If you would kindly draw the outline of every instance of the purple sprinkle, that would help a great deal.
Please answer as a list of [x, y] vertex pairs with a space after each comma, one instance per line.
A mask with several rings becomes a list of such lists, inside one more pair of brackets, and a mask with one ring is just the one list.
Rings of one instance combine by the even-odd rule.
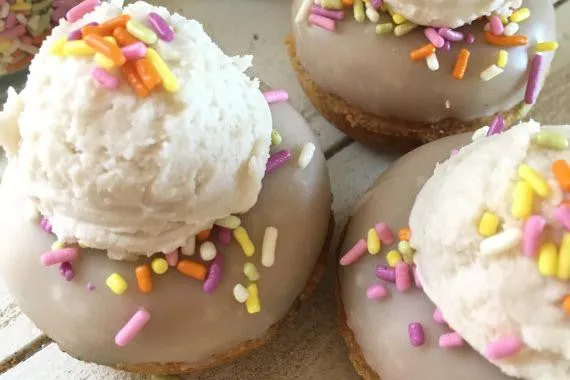
[[222, 277], [222, 271], [224, 259], [222, 254], [218, 253], [214, 259], [212, 264], [209, 269], [208, 275], [206, 279], [203, 284], [203, 289], [205, 293], [210, 294], [218, 287], [221, 281]]
[[374, 9], [379, 9], [383, 4], [383, 0], [371, 0], [371, 4]]
[[436, 308], [433, 313], [433, 318], [436, 323], [442, 325], [446, 323], [442, 313], [440, 309], [438, 308]]
[[345, 14], [344, 11], [340, 10], [333, 10], [325, 9], [321, 7], [318, 5], [313, 5], [312, 8], [312, 13], [332, 19], [336, 20], [340, 20], [344, 19]]
[[446, 52], [449, 52], [451, 49], [451, 42], [447, 40], [446, 40], [442, 48], [441, 49]]
[[440, 28], [438, 32], [444, 38], [449, 41], [458, 42], [458, 41], [462, 41], [464, 38], [464, 34], [461, 32], [447, 28]]
[[59, 269], [60, 274], [64, 277], [66, 281], [70, 281], [74, 278], [74, 274], [71, 263], [66, 261], [60, 264]]
[[538, 97], [540, 76], [543, 69], [543, 56], [540, 54], [536, 54], [532, 60], [530, 66], [529, 74], [527, 84], [525, 95], [525, 104], [535, 104], [537, 97]]
[[232, 239], [232, 231], [229, 229], [223, 227], [217, 226], [216, 227], [218, 242], [223, 245], [228, 245], [231, 243]]
[[174, 33], [170, 26], [163, 17], [154, 12], [150, 12], [148, 16], [148, 21], [151, 26], [161, 40], [168, 42], [172, 41], [174, 38]]
[[452, 149], [450, 153], [451, 158], [452, 157], [458, 154], [459, 153], [459, 149]]
[[504, 131], [505, 125], [505, 121], [502, 115], [501, 114], [497, 114], [491, 122], [489, 126], [489, 129], [487, 133], [487, 136], [496, 135], [494, 134], [499, 134]]
[[[83, 38], [81, 28], [77, 28], [79, 29], [74, 30], [68, 34], [67, 41], [79, 40]], [[85, 25], [86, 26], [95, 26], [100, 25], [96, 22], [91, 22]]]
[[88, 282], [87, 287], [88, 290], [91, 291], [95, 290], [96, 286], [95, 288], [95, 285], [90, 282]]
[[52, 232], [52, 226], [48, 219], [44, 217], [43, 217], [41, 221], [40, 222], [40, 226], [45, 232], [50, 233]]
[[291, 150], [282, 150], [275, 153], [271, 154], [267, 162], [266, 167], [266, 175], [271, 174], [284, 165], [292, 158]]
[[409, 338], [411, 345], [415, 347], [421, 346], [425, 343], [425, 338], [424, 329], [421, 323], [417, 322], [413, 322], [408, 325], [408, 332]]
[[467, 33], [465, 36], [465, 42], [468, 44], [472, 44], [474, 43], [476, 39], [474, 34], [471, 33]]
[[376, 268], [376, 276], [381, 279], [385, 281], [394, 283], [395, 281], [395, 269], [385, 265], [378, 265]]

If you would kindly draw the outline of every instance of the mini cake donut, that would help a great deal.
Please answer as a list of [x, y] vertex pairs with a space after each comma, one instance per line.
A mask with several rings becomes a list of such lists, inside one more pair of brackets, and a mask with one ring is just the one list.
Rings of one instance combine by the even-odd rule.
[[[570, 127], [540, 128], [537, 122], [529, 122], [513, 128], [503, 134], [495, 135], [499, 130], [480, 129], [473, 137], [474, 142], [469, 145], [471, 135], [463, 134], [442, 139], [419, 148], [400, 159], [378, 179], [372, 190], [360, 201], [346, 229], [339, 274], [341, 327], [354, 367], [363, 378], [388, 380], [420, 378], [435, 379], [504, 380], [514, 378], [532, 380], [569, 378], [570, 366], [565, 348], [570, 330], [565, 313], [565, 295], [570, 292], [570, 286], [563, 279], [567, 272], [566, 251], [560, 248], [560, 264], [553, 274], [541, 270], [553, 267], [545, 254], [525, 256], [528, 248], [563, 244], [566, 235], [563, 215], [570, 214], [568, 206], [558, 206], [564, 197], [558, 182], [570, 177], [568, 142]], [[533, 224], [540, 214], [546, 219], [544, 233], [531, 233], [534, 239], [529, 246], [527, 223]], [[545, 199], [533, 193], [536, 183], [545, 184], [551, 192]], [[509, 214], [513, 210], [522, 217], [521, 210], [534, 215], [524, 221]], [[509, 241], [504, 239], [516, 228], [527, 230]], [[527, 181], [519, 177], [529, 178], [530, 192], [520, 193]], [[552, 173], [550, 167], [554, 160], [559, 167]]]
[[[323, 271], [322, 252], [326, 252], [332, 226], [330, 185], [325, 159], [307, 122], [287, 103], [285, 91], [260, 91], [258, 82], [243, 74], [252, 62], [250, 57], [227, 57], [204, 32], [200, 23], [140, 1], [123, 8], [105, 2], [75, 23], [61, 22], [33, 60], [27, 85], [19, 95], [12, 91], [0, 117], [3, 127], [0, 138], [9, 160], [0, 188], [0, 204], [4, 209], [0, 223], [6, 235], [0, 246], [0, 275], [23, 312], [67, 353], [79, 359], [136, 372], [172, 375], [215, 366], [263, 345], [275, 332], [278, 325], [315, 286]], [[86, 37], [68, 47], [67, 32], [95, 20], [101, 29], [95, 29], [104, 53]], [[121, 45], [121, 38], [137, 39], [119, 49], [107, 35], [126, 24], [116, 42]], [[113, 62], [102, 75], [98, 65], [107, 62], [94, 52]]]
[[[389, 0], [385, 1], [363, 0], [322, 0], [319, 5], [309, 0], [294, 0], [292, 8], [293, 32], [287, 43], [292, 65], [305, 92], [315, 106], [331, 123], [351, 137], [373, 148], [407, 150], [420, 144], [449, 135], [476, 129], [496, 118], [509, 125], [526, 115], [535, 102], [557, 47], [554, 8], [544, 0], [524, 0], [521, 7], [515, 10], [508, 8], [517, 2], [494, 1], [508, 7], [488, 9], [476, 8], [479, 18], [468, 25], [471, 17], [453, 18], [456, 8], [469, 8], [470, 4], [451, 2], [425, 3], [425, 12], [411, 0]], [[407, 15], [420, 24], [415, 24], [394, 10], [394, 6], [401, 10], [418, 10]], [[417, 15], [434, 11], [427, 19]]]

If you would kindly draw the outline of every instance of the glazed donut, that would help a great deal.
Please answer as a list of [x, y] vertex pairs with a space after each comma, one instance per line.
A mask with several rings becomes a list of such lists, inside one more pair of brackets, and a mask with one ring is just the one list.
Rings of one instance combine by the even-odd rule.
[[[175, 374], [216, 366], [264, 344], [275, 332], [278, 325], [312, 290], [322, 274], [324, 257], [332, 228], [330, 184], [325, 159], [307, 122], [287, 103], [284, 91], [260, 91], [258, 82], [242, 74], [251, 62], [245, 57], [226, 57], [204, 32], [199, 23], [139, 1], [122, 9], [105, 2], [79, 21], [86, 23], [94, 19], [102, 25], [111, 18], [129, 16], [145, 34], [152, 30], [146, 20], [151, 13], [160, 16], [160, 24], [175, 34], [172, 39], [138, 45], [163, 57], [169, 72], [153, 90], [146, 86], [139, 71], [132, 81], [112, 67], [102, 82], [93, 74], [93, 54], [59, 56], [56, 43], [78, 24], [60, 24], [33, 61], [27, 86], [19, 95], [12, 92], [1, 116], [6, 127], [0, 138], [10, 158], [0, 188], [0, 204], [5, 208], [0, 223], [6, 233], [0, 248], [0, 274], [22, 311], [67, 353], [79, 359], [140, 373]], [[233, 211], [209, 221], [202, 216], [220, 208]], [[188, 243], [171, 251], [165, 235]], [[149, 149], [154, 133], [160, 135], [160, 150]], [[181, 167], [197, 171], [196, 177], [177, 175]], [[119, 79], [118, 85], [110, 89], [104, 86], [109, 78]], [[158, 179], [168, 177], [165, 199]], [[129, 169], [112, 178], [114, 169], [133, 164]], [[150, 189], [134, 203], [140, 185]], [[69, 100], [65, 111], [57, 105], [63, 96]], [[203, 229], [187, 237], [182, 233], [193, 228]], [[128, 38], [146, 38], [135, 30]], [[111, 138], [114, 129], [126, 138]], [[38, 86], [42, 87], [44, 96], [37, 99]], [[66, 203], [61, 198], [73, 189]], [[193, 54], [183, 53], [187, 43]], [[147, 250], [138, 250], [142, 243], [150, 246]], [[64, 78], [70, 74], [74, 88]], [[79, 176], [86, 167], [90, 176]], [[39, 127], [33, 125], [38, 120], [46, 121]]]
[[[496, 119], [509, 125], [527, 114], [540, 91], [554, 54], [549, 50], [556, 49], [555, 13], [552, 5], [542, 0], [525, 0], [519, 10], [502, 15], [503, 25], [499, 16], [492, 12], [494, 30], [485, 31], [489, 13], [480, 14], [480, 19], [455, 29], [441, 28], [448, 25], [415, 25], [393, 11], [390, 5], [396, 2], [403, 8], [412, 1], [386, 1], [383, 7], [376, 9], [377, 1], [322, 1], [320, 6], [304, 0], [295, 0], [292, 7], [293, 33], [287, 42], [293, 68], [305, 92], [317, 109], [334, 125], [351, 137], [371, 147], [388, 149], [407, 150], [420, 144], [445, 136], [476, 129]], [[342, 3], [354, 3], [354, 10], [342, 7]], [[427, 3], [429, 10], [439, 9]]]

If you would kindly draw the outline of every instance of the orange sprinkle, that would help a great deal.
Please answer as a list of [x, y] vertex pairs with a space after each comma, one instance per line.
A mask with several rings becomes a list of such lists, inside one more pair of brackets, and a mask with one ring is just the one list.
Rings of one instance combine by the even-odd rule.
[[485, 38], [488, 43], [493, 45], [502, 46], [520, 46], [528, 44], [528, 37], [523, 35], [515, 35], [509, 36], [499, 35], [495, 35], [490, 32], [485, 32]]
[[353, 5], [353, 0], [342, 0], [343, 5], [346, 7], [352, 7]]
[[153, 284], [152, 283], [151, 271], [148, 265], [144, 264], [136, 267], [135, 273], [137, 281], [138, 286], [141, 292], [146, 293], [151, 293]]
[[457, 58], [453, 72], [453, 77], [459, 80], [463, 79], [464, 76], [467, 69], [469, 59], [470, 55], [470, 51], [464, 48], [462, 48]]
[[149, 96], [150, 94], [149, 90], [147, 89], [138, 75], [132, 61], [128, 61], [121, 68], [121, 70], [126, 79], [129, 84], [133, 89], [138, 96], [142, 98]]
[[206, 278], [207, 270], [206, 266], [202, 264], [187, 260], [181, 260], [177, 266], [177, 270], [185, 275], [199, 280], [203, 280]]
[[87, 45], [97, 52], [101, 53], [111, 60], [118, 66], [122, 66], [126, 61], [126, 59], [122, 52], [120, 48], [111, 42], [105, 40], [102, 36], [95, 34], [88, 34], [83, 39]]
[[561, 201], [559, 205], [560, 206], [569, 206], [570, 208], [570, 199], [565, 199]]
[[210, 236], [211, 230], [202, 230], [204, 231], [200, 231], [197, 235], [197, 240], [200, 241], [206, 241]]
[[131, 18], [128, 14], [124, 14], [113, 18], [99, 25], [98, 27], [105, 35], [109, 35], [114, 32], [115, 29], [120, 27], [125, 28], [126, 24]]
[[144, 85], [145, 85], [147, 89], [151, 90], [157, 86], [161, 81], [160, 77], [155, 67], [151, 64], [149, 60], [145, 57], [146, 58], [139, 59], [135, 61], [135, 68]]
[[565, 160], [557, 160], [553, 162], [551, 169], [560, 187], [564, 191], [570, 191], [570, 167]]
[[97, 34], [95, 35], [105, 36], [105, 35], [102, 30], [100, 30], [98, 26], [90, 25], [88, 25], [81, 28], [82, 37], [84, 37], [91, 34]]
[[126, 46], [140, 41], [129, 33], [124, 27], [117, 27], [119, 28], [114, 29], [112, 34], [115, 38], [120, 46]]
[[565, 296], [565, 297], [563, 301], [563, 308], [566, 313], [570, 315], [570, 295]]
[[405, 228], [401, 228], [398, 232], [398, 237], [400, 241], [409, 241], [411, 236], [411, 230], [407, 227], [403, 227]]
[[435, 52], [436, 50], [435, 46], [433, 44], [429, 43], [417, 49], [412, 51], [410, 54], [410, 59], [413, 61], [419, 61], [424, 59]]

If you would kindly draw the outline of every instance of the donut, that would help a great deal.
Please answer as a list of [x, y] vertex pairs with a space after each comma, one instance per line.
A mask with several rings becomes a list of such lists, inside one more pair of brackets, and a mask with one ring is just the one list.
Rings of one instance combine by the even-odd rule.
[[[568, 283], [553, 275], [541, 274], [540, 256], [527, 255], [528, 242], [518, 234], [519, 240], [508, 246], [494, 245], [515, 229], [525, 229], [524, 224], [542, 214], [549, 225], [539, 238], [546, 242], [566, 234], [558, 221], [562, 211], [569, 212], [567, 206], [559, 206], [564, 195], [551, 168], [552, 163], [565, 164], [570, 157], [568, 149], [569, 127], [540, 127], [537, 122], [527, 122], [513, 127], [502, 134], [484, 128], [473, 135], [466, 133], [448, 137], [425, 145], [405, 155], [379, 177], [371, 190], [359, 201], [346, 228], [341, 250], [339, 277], [339, 304], [341, 332], [346, 341], [354, 368], [363, 378], [387, 380], [421, 378], [436, 379], [504, 380], [518, 378], [530, 380], [568, 378], [570, 369], [564, 347], [569, 330], [564, 298], [570, 291]], [[527, 207], [534, 215], [523, 221], [510, 215], [515, 200], [521, 165], [530, 166], [538, 179], [551, 186], [551, 195]], [[535, 298], [531, 291], [535, 286], [541, 295]], [[492, 281], [491, 273], [500, 277], [499, 281]]]
[[[309, 296], [322, 274], [332, 228], [330, 183], [324, 155], [305, 119], [287, 103], [287, 93], [262, 87], [243, 73], [251, 65], [251, 57], [227, 57], [197, 22], [140, 1], [123, 9], [105, 2], [75, 22], [58, 26], [33, 60], [27, 86], [18, 94], [12, 91], [0, 117], [5, 127], [0, 136], [9, 160], [0, 187], [0, 203], [5, 209], [0, 224], [7, 232], [0, 246], [0, 275], [22, 311], [64, 351], [81, 360], [146, 374], [179, 374], [217, 366], [263, 345], [276, 333], [281, 322], [297, 310], [299, 301]], [[142, 39], [125, 51], [111, 47], [105, 57], [119, 61], [122, 55], [139, 54], [139, 49], [147, 49], [144, 56], [159, 73], [159, 83], [152, 87], [152, 69], [131, 71], [129, 66], [143, 57], [107, 69], [105, 78], [93, 74], [99, 67], [93, 54], [61, 55], [56, 48], [68, 31], [95, 20], [102, 26], [111, 19], [121, 29], [121, 22], [137, 21], [134, 32], [122, 36]], [[152, 33], [158, 34], [156, 42], [141, 42]]]
[[[529, 112], [542, 87], [557, 46], [554, 9], [552, 5], [540, 0], [524, 0], [516, 11], [493, 9], [479, 15], [478, 19], [461, 26], [447, 18], [412, 18], [421, 24], [415, 24], [393, 10], [395, 6], [420, 11], [410, 12], [409, 17], [446, 7], [443, 17], [457, 7], [457, 2], [438, 2], [438, 6], [426, 1], [427, 12], [409, 0], [404, 1], [388, 0], [379, 8], [374, 8], [382, 1], [322, 1], [320, 6], [308, 0], [294, 0], [292, 8], [292, 35], [286, 40], [292, 66], [303, 89], [317, 110], [335, 126], [352, 138], [372, 148], [405, 152], [419, 145], [445, 136], [474, 130], [493, 121], [511, 125]], [[500, 20], [500, 14], [506, 24], [498, 23], [497, 29], [489, 30], [486, 15], [495, 22]], [[353, 2], [353, 10], [342, 6]], [[465, 14], [463, 21], [471, 19]]]

